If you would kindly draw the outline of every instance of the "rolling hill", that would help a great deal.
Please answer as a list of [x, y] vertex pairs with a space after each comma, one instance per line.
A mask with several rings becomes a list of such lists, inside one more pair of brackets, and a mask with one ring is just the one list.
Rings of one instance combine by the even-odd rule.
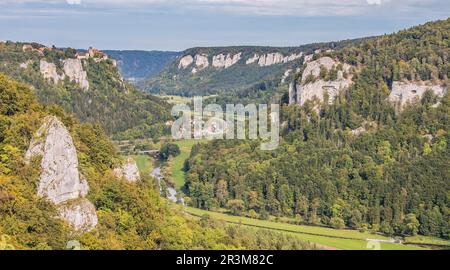
[[50, 48], [35, 43], [3, 42], [0, 46], [0, 72], [6, 74], [12, 78], [27, 83], [32, 86], [40, 101], [46, 104], [57, 104], [64, 108], [67, 112], [72, 113], [83, 122], [99, 123], [109, 134], [119, 138], [156, 137], [160, 136], [166, 132], [164, 122], [171, 117], [168, 111], [169, 105], [157, 97], [141, 92], [122, 78], [116, 66], [117, 62], [104, 53], [92, 48], [88, 51], [78, 51], [68, 48], [64, 49]]

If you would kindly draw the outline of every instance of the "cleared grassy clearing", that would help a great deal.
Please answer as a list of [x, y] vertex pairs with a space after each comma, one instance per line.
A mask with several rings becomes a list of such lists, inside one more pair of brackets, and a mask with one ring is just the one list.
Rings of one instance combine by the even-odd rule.
[[185, 180], [184, 177], [184, 173], [183, 169], [185, 160], [189, 158], [192, 147], [196, 144], [201, 143], [207, 140], [197, 140], [191, 139], [193, 140], [183, 140], [172, 142], [179, 146], [180, 150], [180, 154], [176, 157], [170, 160], [168, 165], [170, 169], [169, 169], [176, 188], [181, 189], [184, 185]]
[[445, 246], [450, 247], [450, 240], [447, 240], [439, 238], [428, 236], [422, 236], [418, 235], [418, 236], [407, 237], [405, 238], [405, 242], [417, 244], [423, 244], [430, 245]]
[[147, 155], [132, 155], [133, 159], [135, 160], [139, 170], [142, 175], [149, 175], [153, 168], [152, 161], [153, 159]]
[[[274, 230], [284, 232], [310, 242], [339, 249], [356, 250], [364, 250], [368, 248], [366, 238], [384, 240], [388, 240], [385, 236], [352, 230], [338, 230], [330, 228], [279, 223], [271, 221], [253, 219], [245, 217], [234, 216], [223, 213], [213, 212], [190, 207], [186, 207], [185, 211], [190, 214], [196, 216], [209, 215], [214, 218], [225, 221], [229, 223]], [[407, 250], [411, 249], [418, 250], [425, 249], [417, 246], [402, 245], [397, 243], [380, 243], [381, 249], [400, 250]]]
[[166, 101], [167, 102], [171, 104], [187, 104], [192, 101], [192, 98], [188, 97], [177, 96], [173, 95], [162, 95], [158, 97], [160, 97]]

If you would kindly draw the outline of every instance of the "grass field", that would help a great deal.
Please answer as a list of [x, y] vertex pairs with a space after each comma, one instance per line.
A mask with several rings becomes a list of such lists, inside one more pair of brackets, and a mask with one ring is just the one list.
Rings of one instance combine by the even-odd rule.
[[138, 167], [139, 171], [141, 174], [142, 175], [149, 175], [151, 171], [153, 168], [152, 162], [152, 158], [147, 155], [134, 155], [133, 158], [135, 160]]
[[167, 101], [168, 103], [173, 104], [188, 104], [190, 101], [191, 103], [192, 98], [188, 97], [175, 96], [171, 95], [161, 95], [159, 97]]
[[[374, 239], [387, 240], [388, 238], [384, 236], [353, 230], [340, 230], [329, 228], [315, 226], [311, 226], [288, 224], [264, 220], [253, 219], [245, 217], [234, 216], [223, 213], [208, 211], [190, 207], [185, 207], [185, 211], [190, 214], [198, 217], [206, 214], [216, 219], [235, 224], [240, 224], [244, 226], [263, 228], [286, 233], [306, 241], [333, 248], [347, 250], [367, 250], [367, 238]], [[404, 245], [397, 243], [387, 243], [381, 242], [380, 246], [382, 250], [421, 250], [425, 249], [418, 246], [408, 245]]]
[[429, 236], [422, 236], [418, 235], [418, 236], [407, 237], [405, 238], [405, 242], [419, 244], [433, 245], [450, 247], [450, 240], [443, 239]]
[[191, 139], [193, 140], [185, 140], [175, 141], [174, 143], [178, 145], [181, 153], [176, 157], [170, 160], [169, 165], [172, 178], [174, 182], [176, 188], [181, 189], [184, 185], [185, 180], [184, 177], [184, 173], [183, 168], [185, 160], [189, 158], [190, 154], [192, 148], [195, 144], [204, 142], [207, 140], [197, 140]]

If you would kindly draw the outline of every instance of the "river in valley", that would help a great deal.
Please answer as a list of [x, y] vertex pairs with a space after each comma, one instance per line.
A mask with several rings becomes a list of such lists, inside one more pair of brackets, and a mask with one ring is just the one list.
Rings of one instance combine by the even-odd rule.
[[[166, 198], [175, 203], [182, 203], [184, 206], [184, 199], [182, 198], [179, 199], [177, 198], [178, 194], [177, 190], [175, 188], [168, 186], [167, 187], [167, 191]], [[160, 191], [162, 191], [161, 188], [161, 181], [164, 181], [161, 169], [161, 165], [159, 164], [151, 171], [150, 176], [155, 178], [158, 180], [158, 184], [160, 187]]]

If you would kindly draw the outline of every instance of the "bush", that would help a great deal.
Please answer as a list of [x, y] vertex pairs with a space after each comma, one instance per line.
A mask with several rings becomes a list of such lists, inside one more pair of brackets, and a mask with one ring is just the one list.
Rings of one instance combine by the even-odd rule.
[[330, 222], [331, 226], [336, 229], [343, 229], [345, 226], [345, 224], [342, 218], [337, 217], [333, 217]]
[[245, 210], [245, 206], [243, 201], [238, 199], [234, 200], [229, 200], [227, 203], [226, 207], [230, 210], [231, 214], [235, 215], [239, 215]]
[[178, 156], [180, 154], [180, 150], [178, 145], [171, 143], [167, 143], [163, 144], [160, 150], [159, 157], [162, 160], [166, 160], [171, 156], [176, 157], [174, 156]]

